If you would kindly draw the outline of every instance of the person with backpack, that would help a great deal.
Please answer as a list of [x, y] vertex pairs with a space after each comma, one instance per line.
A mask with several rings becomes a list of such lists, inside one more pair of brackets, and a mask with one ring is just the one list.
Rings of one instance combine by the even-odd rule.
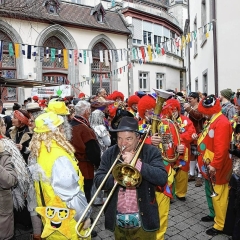
[[222, 113], [230, 120], [232, 119], [235, 114], [236, 116], [236, 111], [235, 106], [229, 101], [233, 98], [234, 94], [231, 89], [227, 88], [220, 91], [220, 98], [222, 109]]

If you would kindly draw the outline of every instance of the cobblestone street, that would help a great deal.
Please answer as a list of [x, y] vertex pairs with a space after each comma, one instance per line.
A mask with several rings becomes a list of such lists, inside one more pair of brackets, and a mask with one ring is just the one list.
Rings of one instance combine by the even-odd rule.
[[[209, 239], [218, 240], [227, 240], [232, 238], [225, 235], [219, 235], [212, 238], [205, 234], [206, 229], [212, 226], [212, 223], [205, 223], [200, 221], [201, 217], [202, 217], [208, 214], [206, 199], [204, 193], [204, 186], [196, 188], [194, 182], [190, 182], [187, 196], [185, 202], [183, 202], [176, 200], [171, 204], [169, 217], [169, 221], [167, 233], [164, 240], [205, 240]], [[96, 226], [95, 229], [99, 235], [92, 239], [96, 240], [107, 240], [114, 239], [113, 233], [104, 229], [104, 216], [102, 216]], [[26, 240], [30, 239], [30, 233], [23, 231], [18, 228], [16, 231], [16, 240]], [[99, 207], [94, 207], [93, 218], [97, 215]]]

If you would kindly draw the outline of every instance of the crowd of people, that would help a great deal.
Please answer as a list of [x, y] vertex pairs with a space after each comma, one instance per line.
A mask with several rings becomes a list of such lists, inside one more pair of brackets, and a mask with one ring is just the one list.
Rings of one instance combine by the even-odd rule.
[[[11, 115], [5, 115], [2, 102], [0, 100], [0, 110], [2, 114], [0, 118], [0, 240], [14, 239], [14, 227], [18, 224], [26, 228], [32, 228], [32, 239], [37, 240], [43, 239], [52, 240], [79, 239], [79, 235], [87, 235], [94, 220], [91, 216], [92, 208], [87, 209], [86, 216], [82, 216], [97, 189], [101, 190], [92, 204], [103, 205], [107, 194], [114, 189], [105, 209], [105, 228], [114, 232], [115, 239], [151, 239], [163, 240], [168, 227], [168, 216], [172, 201], [187, 201], [188, 182], [195, 181], [195, 186], [200, 188], [204, 185], [209, 214], [200, 219], [204, 222], [213, 222], [212, 228], [206, 229], [206, 234], [212, 236], [224, 233], [232, 236], [233, 240], [240, 240], [240, 93], [235, 94], [231, 89], [222, 89], [219, 96], [196, 92], [191, 92], [186, 96], [181, 92], [175, 92], [169, 89], [165, 91], [157, 89], [151, 94], [139, 91], [125, 99], [123, 93], [116, 91], [108, 95], [104, 88], [99, 88], [94, 96], [87, 97], [81, 92], [77, 98], [69, 97], [62, 99], [58, 97], [42, 101], [36, 96], [26, 100], [23, 105], [14, 103]], [[98, 234], [93, 230], [88, 238], [94, 237]]]

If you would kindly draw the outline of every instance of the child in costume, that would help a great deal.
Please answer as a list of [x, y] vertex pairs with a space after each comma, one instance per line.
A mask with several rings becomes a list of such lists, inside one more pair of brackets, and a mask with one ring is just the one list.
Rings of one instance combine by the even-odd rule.
[[[32, 157], [36, 157], [37, 161], [33, 175], [35, 182], [35, 187], [37, 199], [37, 206], [36, 211], [41, 215], [44, 228], [41, 237], [47, 240], [66, 240], [68, 239], [75, 240], [79, 239], [75, 230], [76, 223], [84, 211], [87, 205], [87, 202], [83, 190], [83, 178], [82, 178], [74, 156], [74, 149], [61, 132], [63, 128], [63, 118], [51, 112], [40, 115], [36, 118], [35, 123], [34, 134], [30, 146], [32, 153]], [[83, 231], [89, 227], [90, 223], [89, 217], [90, 213], [89, 211], [83, 223]]]

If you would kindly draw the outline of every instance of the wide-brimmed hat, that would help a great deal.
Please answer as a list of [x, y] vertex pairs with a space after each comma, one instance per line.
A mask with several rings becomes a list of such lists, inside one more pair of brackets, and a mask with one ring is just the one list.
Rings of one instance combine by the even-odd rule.
[[41, 110], [41, 108], [38, 103], [34, 102], [35, 103], [28, 103], [26, 106], [26, 110], [29, 112], [33, 112]]
[[48, 107], [44, 110], [47, 112], [54, 112], [55, 114], [62, 115], [70, 115], [69, 110], [66, 105], [65, 102], [61, 101], [51, 101], [53, 102], [49, 102]]
[[117, 128], [118, 129], [110, 129], [111, 132], [122, 132], [127, 131], [140, 133], [138, 129], [138, 122], [135, 118], [126, 116], [122, 118]]
[[64, 121], [63, 117], [59, 116], [52, 112], [47, 112], [49, 113], [44, 113], [39, 116], [35, 119], [35, 126], [34, 131], [38, 133], [42, 133], [51, 131], [55, 131], [59, 125], [61, 125]]

